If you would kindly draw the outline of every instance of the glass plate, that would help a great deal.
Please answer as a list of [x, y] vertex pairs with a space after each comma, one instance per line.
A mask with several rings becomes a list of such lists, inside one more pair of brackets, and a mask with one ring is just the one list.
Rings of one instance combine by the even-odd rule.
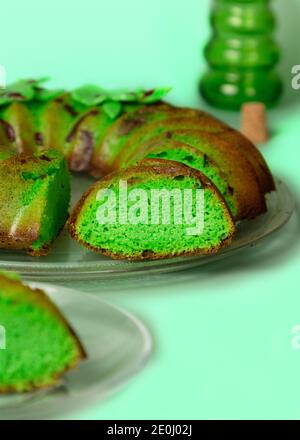
[[152, 346], [152, 340], [149, 332], [143, 324], [132, 315], [94, 296], [81, 292], [61, 287], [57, 287], [41, 283], [30, 283], [31, 286], [43, 289], [57, 305], [71, 324], [80, 338], [88, 354], [88, 359], [81, 363], [78, 369], [67, 374], [60, 385], [55, 388], [31, 393], [4, 395], [0, 396], [0, 419], [39, 419], [63, 417], [70, 411], [81, 408], [103, 398], [127, 380], [144, 366], [151, 352]]
[[[232, 244], [225, 249], [215, 254], [192, 257], [181, 257], [152, 261], [134, 261], [136, 262], [114, 260], [85, 249], [72, 240], [65, 230], [56, 241], [53, 248], [48, 256], [39, 258], [29, 256], [24, 253], [0, 250], [0, 269], [18, 272], [27, 278], [41, 280], [59, 280], [95, 278], [128, 275], [146, 272], [167, 272], [187, 269], [213, 262], [222, 258], [229, 257], [242, 248], [253, 245], [272, 234], [283, 226], [290, 218], [294, 209], [294, 200], [287, 186], [277, 178], [276, 183], [277, 191], [267, 196], [268, 212], [252, 221], [244, 221], [239, 224], [236, 236]], [[91, 179], [82, 176], [73, 178], [73, 202], [77, 201], [85, 189], [92, 183]]]

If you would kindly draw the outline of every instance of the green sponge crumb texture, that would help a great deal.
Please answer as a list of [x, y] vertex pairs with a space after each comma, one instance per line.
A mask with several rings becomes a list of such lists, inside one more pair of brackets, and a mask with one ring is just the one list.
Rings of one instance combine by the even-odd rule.
[[59, 376], [73, 365], [80, 356], [80, 350], [73, 335], [66, 325], [53, 308], [45, 305], [45, 298], [41, 301], [37, 298], [38, 292], [34, 292], [20, 283], [13, 280], [6, 279], [1, 275], [0, 290], [0, 325], [5, 329], [6, 339], [6, 349], [0, 350], [0, 392], [13, 391], [21, 392], [28, 391], [34, 388], [48, 386], [56, 383]]
[[70, 201], [70, 195], [71, 191], [70, 182], [70, 176], [65, 162], [63, 159], [58, 170], [53, 174], [49, 173], [48, 176], [49, 181], [46, 196], [46, 203], [44, 211], [41, 218], [41, 225], [39, 237], [32, 245], [32, 250], [38, 250], [51, 243], [63, 228], [67, 219]]
[[[148, 253], [154, 253], [158, 256], [168, 256], [204, 250], [208, 251], [220, 245], [232, 232], [232, 222], [225, 217], [228, 213], [225, 205], [211, 189], [205, 189], [204, 196], [204, 231], [199, 235], [188, 235], [186, 230], [192, 226], [183, 220], [183, 224], [175, 224], [173, 215], [171, 215], [170, 224], [163, 224], [162, 204], [159, 205], [160, 220], [159, 224], [151, 224], [150, 220], [148, 224], [120, 224], [118, 220], [120, 207], [118, 202], [116, 208], [116, 224], [99, 224], [97, 217], [97, 211], [101, 203], [105, 203], [105, 199], [101, 201], [95, 200], [100, 187], [96, 186], [85, 201], [76, 222], [76, 232], [82, 242], [94, 248], [104, 250], [114, 255], [130, 258], [140, 257]], [[201, 189], [200, 181], [194, 178], [181, 176], [174, 178], [152, 176], [144, 178], [141, 174], [132, 178], [136, 183], [128, 184], [128, 190], [141, 189], [145, 190], [148, 196], [148, 220], [151, 219], [151, 190], [167, 190]], [[109, 189], [114, 190], [118, 201], [119, 193], [119, 180], [109, 184]], [[174, 213], [174, 199], [171, 198], [171, 213]], [[196, 216], [196, 203], [192, 209], [193, 216]], [[128, 213], [134, 204], [128, 201]], [[142, 219], [144, 213], [140, 212]]]
[[70, 200], [70, 176], [64, 158], [54, 150], [48, 150], [31, 157], [21, 155], [5, 160], [0, 161], [0, 180], [5, 183], [0, 190], [0, 236], [9, 237], [21, 248], [22, 241], [31, 241], [31, 247], [34, 252], [48, 247], [63, 227], [67, 219]]

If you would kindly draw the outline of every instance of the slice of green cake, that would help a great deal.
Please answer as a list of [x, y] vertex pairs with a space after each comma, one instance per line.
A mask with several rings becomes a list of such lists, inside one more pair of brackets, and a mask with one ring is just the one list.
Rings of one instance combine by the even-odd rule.
[[224, 124], [210, 116], [206, 113], [201, 111], [188, 108], [181, 108], [173, 107], [165, 103], [160, 103], [150, 106], [143, 106], [130, 113], [126, 113], [113, 124], [111, 128], [107, 133], [100, 149], [99, 163], [101, 167], [103, 175], [118, 169], [123, 159], [126, 161], [126, 157], [140, 145], [161, 132], [167, 127], [166, 129], [182, 127], [202, 128], [209, 132], [218, 133], [224, 131]]
[[146, 159], [136, 166], [104, 178], [98, 182], [84, 195], [75, 208], [69, 222], [69, 229], [71, 236], [85, 246], [96, 251], [115, 258], [140, 259], [154, 259], [215, 252], [231, 241], [235, 227], [229, 210], [223, 198], [212, 182], [197, 170], [174, 161], [159, 159]]
[[115, 121], [106, 134], [100, 146], [97, 157], [98, 159], [96, 169], [103, 175], [108, 174], [113, 169], [113, 165], [116, 158], [123, 150], [124, 146], [132, 136], [142, 128], [146, 126], [151, 122], [164, 120], [170, 112], [171, 106], [164, 103], [159, 103], [151, 105], [145, 106], [140, 106], [130, 111], [128, 111]]
[[166, 148], [173, 145], [176, 141], [190, 146], [208, 157], [211, 161], [215, 163], [222, 172], [224, 180], [227, 182], [229, 191], [235, 201], [235, 206], [237, 210], [235, 216], [235, 220], [251, 219], [265, 212], [266, 208], [265, 198], [258, 181], [257, 175], [252, 165], [244, 155], [229, 142], [225, 141], [219, 136], [198, 130], [180, 130], [179, 129], [169, 131], [163, 135], [158, 136], [145, 144], [140, 144], [138, 148], [127, 159], [126, 167], [136, 162], [136, 160], [145, 156], [145, 148], [152, 143], [159, 142], [164, 144]]
[[46, 103], [46, 105], [41, 115], [41, 120], [40, 133], [42, 137], [42, 145], [46, 146], [50, 148], [54, 148], [67, 156], [68, 149], [67, 148], [70, 134], [74, 126], [80, 119], [87, 110], [86, 108], [73, 100], [68, 92]]
[[218, 166], [208, 155], [193, 147], [181, 142], [172, 141], [167, 139], [161, 140], [157, 139], [145, 144], [139, 150], [132, 161], [131, 166], [136, 164], [144, 158], [154, 158], [177, 161], [200, 171], [213, 182], [223, 196], [234, 218], [236, 218], [238, 210], [238, 201], [227, 180], [225, 175]]
[[97, 173], [97, 161], [99, 157], [98, 151], [106, 132], [113, 122], [111, 118], [105, 113], [101, 107], [96, 107], [89, 110], [80, 118], [70, 131], [66, 139], [67, 143], [67, 157], [70, 170], [78, 172], [90, 171], [92, 167], [96, 175]]
[[6, 145], [11, 145], [15, 148], [17, 152], [21, 153], [25, 153], [32, 154], [35, 150], [35, 135], [34, 120], [33, 116], [28, 107], [24, 103], [16, 101], [2, 111], [1, 117], [6, 125], [6, 127], [10, 127], [11, 136], [10, 142], [5, 142]]
[[25, 392], [40, 388], [56, 385], [64, 373], [78, 365], [85, 357], [84, 349], [75, 333], [60, 312], [43, 291], [32, 289], [24, 284], [15, 276], [0, 274], [0, 325], [2, 340], [2, 345], [0, 351], [0, 393], [19, 392]]
[[54, 150], [46, 150], [32, 156], [23, 154], [0, 160], [0, 248], [9, 249], [26, 249], [30, 254], [38, 256], [47, 253], [51, 244], [63, 228], [67, 219], [70, 200], [70, 177], [65, 160], [62, 155]]
[[126, 166], [130, 157], [140, 148], [140, 146], [159, 136], [162, 136], [170, 131], [178, 129], [193, 129], [202, 130], [207, 133], [223, 130], [222, 124], [216, 123], [216, 126], [214, 118], [209, 118], [205, 113], [188, 110], [183, 111], [179, 109], [178, 111], [170, 112], [168, 113], [168, 117], [158, 121], [153, 121], [141, 127], [129, 137], [123, 148], [119, 154], [115, 159], [111, 169], [114, 170], [119, 169]]

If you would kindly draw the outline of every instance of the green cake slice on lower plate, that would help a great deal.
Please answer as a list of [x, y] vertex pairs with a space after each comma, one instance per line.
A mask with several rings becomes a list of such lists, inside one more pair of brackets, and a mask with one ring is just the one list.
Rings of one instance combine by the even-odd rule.
[[216, 252], [232, 240], [235, 228], [230, 211], [220, 192], [206, 176], [197, 170], [175, 161], [149, 158], [142, 161], [138, 165], [108, 176], [99, 181], [84, 195], [75, 208], [69, 220], [69, 230], [72, 237], [88, 248], [117, 259], [154, 259]]
[[0, 334], [1, 338], [0, 355], [0, 393], [25, 392], [32, 391], [36, 389], [54, 386], [60, 383], [62, 375], [69, 370], [78, 366], [79, 362], [86, 357], [84, 349], [74, 331], [58, 309], [42, 290], [31, 288], [25, 285], [14, 275], [0, 274]]
[[0, 248], [11, 249], [23, 249], [32, 255], [39, 256], [47, 253], [52, 243], [64, 226], [67, 219], [70, 201], [70, 177], [64, 157], [54, 150], [47, 150], [31, 155], [23, 154], [9, 157], [7, 150], [3, 149], [0, 165]]

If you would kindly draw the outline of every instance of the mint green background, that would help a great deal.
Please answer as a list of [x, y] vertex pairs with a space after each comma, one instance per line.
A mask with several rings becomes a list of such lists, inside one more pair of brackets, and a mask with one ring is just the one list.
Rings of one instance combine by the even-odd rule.
[[[300, 322], [299, 216], [295, 215], [289, 225], [270, 242], [259, 248], [254, 248], [214, 266], [176, 274], [105, 282], [73, 284], [78, 288], [94, 292], [134, 312], [150, 326], [155, 340], [155, 350], [149, 365], [124, 388], [104, 402], [68, 416], [74, 418], [108, 419], [117, 418], [172, 418], [300, 418], [300, 352], [291, 349], [291, 328]], [[173, 85], [172, 101], [177, 104], [203, 106], [197, 93], [197, 80], [204, 67], [201, 49], [209, 33], [207, 16], [209, 0], [86, 0], [82, 2], [67, 0], [53, 0], [46, 3], [35, 0], [11, 0], [1, 7], [0, 39], [1, 43], [0, 63], [6, 66], [9, 82], [19, 77], [51, 75], [53, 86], [73, 86], [92, 81], [108, 87]], [[278, 37], [285, 51], [281, 68], [286, 84], [286, 93], [279, 107], [269, 114], [273, 139], [262, 150], [275, 173], [288, 181], [298, 200], [300, 196], [300, 172], [299, 167], [300, 145], [300, 92], [290, 89], [291, 65], [300, 64], [299, 22], [300, 18], [300, 0], [276, 0], [275, 4], [281, 23]], [[238, 127], [238, 114], [212, 111]]]

